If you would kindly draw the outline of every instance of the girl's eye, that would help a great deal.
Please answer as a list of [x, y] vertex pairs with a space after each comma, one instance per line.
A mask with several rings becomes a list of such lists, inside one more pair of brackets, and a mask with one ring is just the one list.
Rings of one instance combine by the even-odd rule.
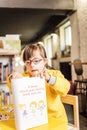
[[34, 60], [33, 63], [37, 64], [43, 59], [37, 59], [39, 60]]

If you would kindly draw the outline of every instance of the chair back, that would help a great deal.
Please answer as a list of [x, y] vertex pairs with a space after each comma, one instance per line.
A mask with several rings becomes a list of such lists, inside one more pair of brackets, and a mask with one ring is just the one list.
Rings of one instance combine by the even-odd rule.
[[69, 126], [72, 126], [73, 130], [76, 129], [74, 130], [79, 130], [79, 109], [78, 100], [78, 96], [76, 95], [72, 95], [68, 94], [64, 97], [61, 97], [61, 99], [63, 103], [67, 114]]
[[79, 76], [83, 74], [83, 69], [82, 64], [80, 59], [75, 59], [74, 61], [74, 65], [75, 73]]

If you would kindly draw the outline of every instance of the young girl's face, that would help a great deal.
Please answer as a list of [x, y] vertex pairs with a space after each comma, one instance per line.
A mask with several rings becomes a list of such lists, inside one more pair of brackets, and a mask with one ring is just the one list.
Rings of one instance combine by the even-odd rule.
[[42, 73], [44, 70], [45, 66], [47, 62], [47, 59], [42, 57], [40, 54], [41, 53], [37, 50], [35, 50], [34, 49], [33, 54], [30, 59], [29, 57], [29, 60], [25, 61], [26, 66], [27, 70], [31, 75], [31, 76], [35, 77], [33, 76], [37, 76], [38, 73]]

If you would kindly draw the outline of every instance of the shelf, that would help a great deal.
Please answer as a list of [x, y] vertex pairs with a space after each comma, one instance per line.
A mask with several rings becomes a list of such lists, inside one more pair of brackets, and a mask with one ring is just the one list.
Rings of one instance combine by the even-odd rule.
[[71, 57], [61, 57], [60, 60], [60, 62], [71, 62]]
[[0, 84], [6, 84], [6, 81], [0, 81]]
[[14, 52], [14, 49], [13, 51], [11, 50], [12, 51], [4, 49], [0, 49], [0, 86], [2, 84], [6, 84], [6, 79], [11, 72], [12, 74], [13, 66], [13, 59], [15, 56], [16, 55], [19, 53]]
[[17, 55], [19, 53], [13, 50], [10, 50], [0, 49], [0, 56], [6, 56], [6, 55], [8, 56], [13, 55]]

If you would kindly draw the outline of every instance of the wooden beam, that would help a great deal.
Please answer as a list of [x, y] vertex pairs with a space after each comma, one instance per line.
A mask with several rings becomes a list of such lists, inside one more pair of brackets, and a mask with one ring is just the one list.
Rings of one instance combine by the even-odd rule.
[[33, 0], [35, 1], [31, 0], [19, 0], [21, 1], [17, 0], [0, 0], [0, 7], [9, 8], [23, 8], [38, 9], [52, 9], [57, 10], [55, 9], [66, 10], [73, 10], [74, 8], [74, 0]]

